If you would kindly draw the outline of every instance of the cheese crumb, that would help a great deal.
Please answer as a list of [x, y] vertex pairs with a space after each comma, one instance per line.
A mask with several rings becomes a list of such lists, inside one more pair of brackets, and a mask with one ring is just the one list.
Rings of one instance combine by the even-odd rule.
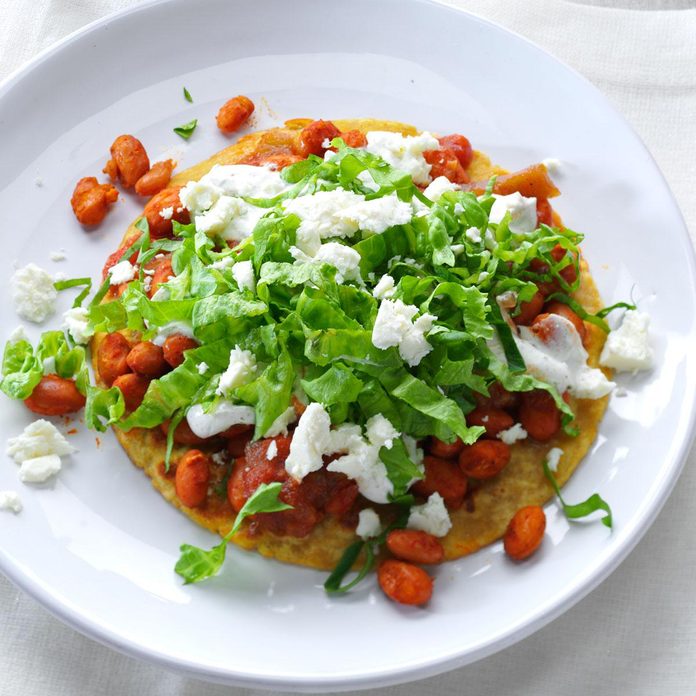
[[20, 498], [17, 492], [10, 490], [0, 491], [0, 510], [5, 510], [10, 511], [16, 514], [22, 511], [23, 506]]
[[536, 229], [537, 223], [536, 198], [530, 197], [524, 197], [518, 192], [504, 196], [494, 195], [495, 201], [491, 209], [489, 216], [489, 222], [494, 223], [500, 223], [508, 212], [510, 213], [509, 229], [514, 233], [519, 234], [528, 234]]
[[381, 531], [381, 525], [379, 516], [372, 508], [365, 508], [359, 512], [358, 523], [356, 529], [356, 534], [360, 537], [365, 540], [378, 536]]
[[58, 262], [66, 259], [67, 258], [65, 253], [62, 249], [58, 251], [51, 251], [49, 255], [51, 261]]
[[528, 433], [520, 423], [516, 423], [509, 428], [498, 433], [497, 438], [508, 445], [512, 445], [516, 442], [528, 438]]
[[400, 356], [412, 367], [418, 365], [423, 358], [432, 351], [432, 347], [425, 338], [425, 334], [431, 330], [435, 316], [426, 313], [412, 321], [419, 310], [416, 306], [404, 304], [401, 300], [392, 301], [384, 299], [380, 304], [372, 333], [372, 342], [375, 347], [382, 349], [398, 346]]
[[110, 268], [109, 273], [109, 282], [111, 286], [119, 285], [130, 281], [135, 277], [136, 269], [128, 260], [123, 260]]
[[604, 345], [600, 358], [600, 364], [614, 369], [620, 372], [647, 370], [652, 369], [653, 359], [653, 353], [649, 340], [649, 326], [650, 318], [648, 314], [629, 309], [624, 315], [621, 325], [616, 329], [610, 332]]
[[266, 459], [270, 461], [274, 459], [278, 454], [278, 449], [276, 441], [272, 440], [267, 449], [266, 455]]
[[443, 537], [448, 533], [452, 526], [450, 518], [443, 499], [439, 493], [433, 493], [424, 505], [413, 506], [410, 511], [409, 517], [407, 523], [407, 528], [424, 531], [438, 537]]
[[256, 289], [256, 282], [252, 263], [251, 259], [246, 261], [239, 261], [232, 266], [232, 275], [236, 282], [240, 290], [247, 289], [254, 293]]
[[460, 186], [452, 182], [444, 176], [440, 176], [433, 180], [423, 192], [423, 194], [433, 202], [438, 202], [444, 192], [451, 191], [460, 190]]
[[30, 459], [50, 455], [64, 456], [77, 451], [55, 427], [52, 423], [42, 418], [29, 424], [19, 436], [9, 439], [6, 453], [13, 458], [18, 464]]
[[160, 217], [161, 217], [165, 220], [170, 220], [172, 217], [174, 213], [173, 206], [168, 206], [170, 207], [165, 207], [160, 210], [159, 213]]
[[255, 374], [257, 369], [255, 356], [250, 351], [241, 349], [237, 344], [230, 352], [229, 364], [225, 372], [221, 375], [218, 389], [218, 393], [225, 394], [240, 386], [249, 382]]
[[208, 412], [204, 411], [202, 404], [196, 404], [190, 407], [186, 414], [186, 418], [190, 428], [198, 437], [205, 438], [211, 437], [226, 430], [233, 425], [243, 424], [252, 425], [255, 421], [255, 410], [252, 406], [234, 404], [224, 399]]
[[373, 297], [379, 300], [385, 299], [389, 299], [395, 294], [395, 282], [393, 277], [389, 275], [384, 275], [379, 280], [372, 292]]
[[25, 483], [43, 483], [58, 473], [61, 469], [61, 462], [60, 457], [56, 454], [49, 454], [24, 460], [20, 466], [19, 475], [20, 480]]
[[15, 271], [11, 279], [11, 292], [15, 308], [18, 315], [27, 320], [39, 324], [55, 312], [55, 303], [58, 293], [54, 286], [54, 279], [49, 273], [32, 262], [26, 266]]
[[68, 331], [70, 335], [77, 344], [87, 344], [95, 332], [89, 327], [88, 312], [85, 308], [79, 307], [74, 307], [66, 311], [63, 315], [64, 322], [63, 326]]
[[209, 369], [208, 363], [202, 362], [197, 365], [197, 370], [200, 375], [202, 375], [206, 373]]
[[547, 454], [547, 463], [548, 467], [552, 472], [556, 472], [561, 458], [565, 452], [560, 448], [554, 446]]
[[387, 131], [371, 131], [366, 134], [367, 143], [365, 150], [380, 157], [395, 168], [408, 173], [416, 184], [425, 185], [430, 182], [430, 175], [431, 165], [427, 163], [423, 155], [424, 151], [440, 149], [439, 142], [432, 134], [425, 132], [415, 136], [405, 136], [399, 133]]
[[320, 403], [310, 403], [302, 415], [294, 432], [288, 457], [285, 462], [285, 468], [289, 475], [297, 480], [301, 480], [308, 474], [323, 467], [323, 457], [331, 448], [330, 424], [330, 416]]

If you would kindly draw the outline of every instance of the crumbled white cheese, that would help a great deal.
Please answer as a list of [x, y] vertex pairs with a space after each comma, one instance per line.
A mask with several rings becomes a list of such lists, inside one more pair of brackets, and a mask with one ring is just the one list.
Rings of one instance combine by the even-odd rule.
[[136, 269], [128, 260], [123, 260], [110, 268], [109, 273], [109, 282], [111, 286], [117, 285], [131, 281], [135, 277]]
[[516, 442], [525, 439], [529, 436], [527, 432], [520, 423], [516, 423], [509, 428], [498, 433], [497, 438], [508, 445], [512, 445]]
[[[161, 327], [157, 327], [157, 333], [155, 337], [151, 339], [155, 345], [162, 346], [168, 337], [174, 335], [179, 335], [194, 339], [193, 329], [190, 323], [179, 321], [175, 322], [171, 322]], [[154, 300], [154, 295], [152, 299]]]
[[278, 449], [276, 441], [272, 440], [267, 449], [266, 456], [267, 460], [272, 461], [278, 454]]
[[546, 459], [548, 467], [552, 472], [556, 472], [559, 463], [562, 456], [563, 456], [564, 452], [561, 448], [555, 447], [550, 449], [547, 455]]
[[174, 210], [172, 206], [162, 208], [159, 212], [159, 215], [165, 220], [170, 220], [174, 214]]
[[230, 357], [228, 367], [221, 375], [218, 389], [218, 393], [225, 394], [238, 387], [249, 382], [254, 377], [257, 368], [255, 356], [250, 351], [241, 349], [237, 344], [230, 352]]
[[254, 293], [256, 289], [256, 283], [252, 261], [250, 259], [245, 261], [239, 261], [232, 266], [232, 275], [236, 282], [240, 290], [247, 289]]
[[357, 178], [368, 190], [376, 192], [380, 189], [380, 185], [376, 183], [372, 175], [368, 170], [364, 170], [358, 174]]
[[448, 533], [452, 526], [451, 520], [443, 499], [439, 493], [432, 493], [425, 504], [414, 506], [411, 508], [407, 524], [407, 528], [424, 531], [437, 537], [443, 537]]
[[277, 436], [283, 434], [283, 435], [287, 434], [289, 425], [297, 419], [297, 415], [294, 407], [290, 406], [275, 419], [263, 436], [265, 438]]
[[73, 339], [78, 344], [87, 344], [95, 332], [89, 327], [88, 312], [85, 308], [79, 307], [74, 307], [66, 311], [63, 315], [64, 324], [63, 325]]
[[427, 163], [423, 155], [425, 151], [439, 149], [439, 143], [433, 135], [427, 132], [414, 136], [404, 136], [399, 133], [384, 131], [371, 131], [366, 134], [367, 144], [365, 149], [369, 152], [378, 156], [394, 167], [409, 174], [416, 184], [427, 185], [430, 181], [430, 175], [431, 165]]
[[360, 427], [356, 425], [344, 424], [331, 432], [332, 452], [343, 451], [347, 453], [327, 465], [327, 470], [342, 473], [355, 481], [362, 496], [376, 503], [387, 503], [394, 489], [393, 484], [388, 477], [386, 468], [379, 456], [379, 452], [382, 447], [392, 449], [393, 441], [401, 435], [383, 415], [377, 414], [366, 422], [366, 437], [362, 437]]
[[16, 514], [22, 511], [23, 506], [20, 498], [17, 492], [10, 490], [0, 491], [0, 510], [5, 510], [10, 511]]
[[389, 275], [383, 275], [374, 288], [372, 294], [377, 300], [389, 299], [395, 294], [395, 282], [393, 277]]
[[434, 202], [438, 202], [443, 194], [448, 191], [460, 190], [460, 186], [452, 182], [446, 176], [439, 176], [431, 182], [423, 192], [425, 196]]
[[550, 177], [554, 180], [562, 175], [563, 169], [563, 165], [562, 161], [556, 158], [546, 158], [542, 160], [542, 164], [545, 166]]
[[35, 264], [31, 263], [16, 270], [11, 279], [11, 292], [15, 309], [18, 315], [27, 320], [39, 324], [55, 312], [55, 303], [58, 293], [53, 284], [55, 278]]
[[381, 531], [381, 525], [379, 516], [372, 508], [365, 508], [359, 512], [358, 519], [358, 523], [356, 529], [356, 534], [364, 540], [378, 536]]
[[473, 243], [477, 244], [481, 242], [482, 238], [481, 233], [479, 229], [475, 227], [470, 227], [465, 231], [465, 235], [467, 239]]
[[424, 335], [431, 330], [435, 316], [425, 313], [414, 321], [414, 317], [419, 311], [417, 307], [405, 304], [400, 300], [393, 301], [386, 299], [381, 301], [372, 334], [372, 342], [375, 347], [382, 349], [397, 346], [401, 356], [409, 366], [416, 366], [432, 349]]
[[225, 239], [238, 241], [249, 236], [260, 218], [267, 212], [268, 208], [259, 208], [243, 200], [242, 197], [271, 198], [290, 187], [281, 177], [279, 173], [267, 167], [260, 167], [248, 165], [216, 165], [198, 181], [190, 182], [182, 188], [179, 195], [183, 205], [190, 211], [197, 230], [209, 234], [219, 235]]
[[323, 239], [334, 237], [346, 238], [351, 237], [360, 229], [369, 232], [380, 234], [390, 227], [409, 222], [413, 216], [410, 204], [401, 201], [395, 193], [372, 200], [366, 201], [363, 195], [340, 189], [329, 191], [320, 191], [311, 195], [285, 200], [282, 204], [285, 211], [298, 216], [301, 221], [296, 234], [296, 246], [307, 255], [314, 257], [319, 250]]
[[579, 398], [590, 399], [600, 398], [610, 393], [615, 386], [599, 369], [589, 367], [587, 363], [588, 355], [574, 326], [570, 321], [560, 315], [550, 314], [542, 320], [540, 328], [546, 340], [542, 340], [530, 327], [520, 327], [520, 336], [514, 338], [530, 374], [555, 386], [560, 393], [567, 391]]
[[208, 372], [209, 368], [208, 364], [204, 362], [202, 362], [197, 365], [197, 370], [200, 375], [202, 375]]
[[336, 242], [330, 242], [321, 245], [314, 256], [308, 255], [297, 247], [290, 247], [290, 252], [296, 263], [303, 263], [328, 264], [336, 268], [337, 272], [335, 277], [337, 283], [341, 284], [348, 280], [362, 283], [359, 266], [361, 259], [360, 254], [349, 246]]
[[610, 332], [604, 345], [600, 358], [600, 364], [614, 369], [621, 372], [648, 370], [652, 368], [653, 354], [649, 339], [649, 315], [635, 310], [627, 310], [624, 315], [621, 325], [616, 329]]
[[223, 400], [218, 403], [207, 414], [200, 403], [193, 405], [185, 415], [190, 428], [199, 437], [204, 438], [211, 437], [227, 429], [233, 425], [242, 424], [250, 425], [255, 423], [255, 411], [253, 407], [244, 405], [239, 405]]
[[524, 197], [518, 192], [503, 196], [494, 194], [495, 201], [490, 211], [489, 220], [492, 223], [500, 223], [504, 217], [506, 213], [510, 213], [511, 218], [509, 224], [510, 231], [517, 234], [528, 234], [536, 229], [537, 223], [536, 198], [530, 197], [531, 198]]
[[19, 475], [20, 480], [25, 483], [42, 483], [58, 473], [61, 469], [61, 458], [56, 454], [49, 454], [24, 460], [20, 466]]
[[331, 449], [330, 420], [329, 415], [322, 405], [317, 403], [310, 403], [302, 415], [294, 432], [288, 457], [285, 462], [285, 468], [289, 475], [297, 480], [301, 480], [309, 473], [321, 469], [323, 462], [322, 457]]
[[64, 250], [60, 249], [62, 250], [56, 251], [51, 251], [49, 254], [51, 261], [57, 262], [65, 260], [67, 258]]
[[9, 439], [6, 453], [18, 463], [24, 462], [25, 460], [53, 454], [60, 456], [71, 454], [76, 450], [55, 427], [52, 423], [42, 418], [29, 424], [19, 436]]

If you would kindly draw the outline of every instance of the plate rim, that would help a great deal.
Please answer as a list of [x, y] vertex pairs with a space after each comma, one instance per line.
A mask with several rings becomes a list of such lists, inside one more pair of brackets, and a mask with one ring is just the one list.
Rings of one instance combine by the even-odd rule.
[[[696, 393], [693, 394], [681, 443], [664, 474], [653, 482], [654, 491], [651, 500], [638, 512], [635, 525], [611, 554], [580, 575], [565, 589], [560, 597], [536, 608], [533, 615], [521, 625], [516, 624], [464, 655], [450, 653], [404, 669], [399, 667], [334, 678], [323, 675], [304, 677], [302, 682], [295, 678], [225, 670], [174, 657], [149, 646], [141, 645], [82, 615], [79, 609], [62, 601], [52, 593], [49, 586], [0, 556], [0, 570], [12, 583], [30, 596], [52, 615], [81, 634], [103, 645], [142, 662], [149, 662], [174, 672], [209, 682], [271, 690], [282, 689], [304, 693], [337, 692], [382, 687], [428, 678], [472, 663], [512, 646], [550, 623], [583, 599], [616, 570], [642, 539], [661, 511], [680, 477], [696, 436]], [[682, 211], [659, 165], [633, 126], [603, 92], [581, 73], [530, 39], [494, 21], [459, 7], [451, 0], [408, 0], [412, 3], [444, 9], [461, 14], [502, 34], [513, 37], [563, 68], [584, 84], [618, 120], [648, 157], [669, 198], [681, 224], [678, 232], [689, 251], [684, 258], [692, 284], [691, 291], [696, 302], [696, 253]], [[196, 0], [145, 0], [137, 4], [111, 12], [80, 27], [43, 49], [0, 81], [0, 99], [4, 98], [12, 87], [67, 45], [113, 21], [160, 6]], [[378, 0], [385, 5], [391, 0]]]

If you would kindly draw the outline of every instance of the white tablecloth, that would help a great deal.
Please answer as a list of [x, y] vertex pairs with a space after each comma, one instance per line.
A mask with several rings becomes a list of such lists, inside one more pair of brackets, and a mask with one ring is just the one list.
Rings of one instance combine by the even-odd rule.
[[[670, 696], [696, 693], [696, 604], [694, 600], [696, 505], [696, 453], [692, 451], [685, 471], [664, 511], [636, 550], [606, 582], [561, 618], [526, 640], [477, 664], [419, 683], [369, 692], [381, 696], [397, 693], [404, 696], [461, 694], [507, 696], [512, 694], [577, 696], [615, 694]], [[696, 0], [589, 0], [585, 3], [554, 0], [453, 0], [453, 4], [491, 19], [531, 39], [578, 70], [598, 86], [637, 129], [667, 177], [694, 235], [696, 224]], [[0, 576], [0, 693], [26, 696], [127, 695], [249, 695], [254, 691], [209, 685], [130, 659], [95, 643], [55, 620], [41, 607]], [[0, 3], [0, 79], [65, 34], [111, 11], [135, 4], [137, 0], [6, 0]]]

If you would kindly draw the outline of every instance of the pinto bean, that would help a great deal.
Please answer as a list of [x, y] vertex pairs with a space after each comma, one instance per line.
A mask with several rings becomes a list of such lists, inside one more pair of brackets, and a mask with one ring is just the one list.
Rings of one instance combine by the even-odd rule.
[[137, 409], [142, 402], [149, 386], [150, 380], [141, 374], [129, 373], [118, 376], [113, 382], [112, 386], [119, 388], [122, 393], [127, 411], [131, 412]]
[[510, 521], [504, 536], [504, 549], [508, 556], [516, 560], [522, 560], [530, 556], [541, 545], [546, 525], [546, 519], [544, 511], [540, 506], [527, 506], [518, 510]]
[[227, 496], [231, 505], [236, 512], [240, 511], [246, 501], [247, 497], [244, 488], [244, 476], [247, 465], [245, 457], [238, 457], [235, 461], [233, 470], [228, 480], [227, 487]]
[[116, 332], [107, 335], [100, 343], [97, 352], [97, 371], [102, 380], [110, 387], [117, 377], [130, 372], [130, 368], [127, 362], [127, 357], [131, 348], [129, 342], [122, 334]]
[[127, 365], [135, 372], [146, 377], [155, 378], [161, 376], [167, 369], [168, 365], [165, 361], [162, 348], [149, 341], [144, 341], [136, 344], [130, 351], [127, 357]]
[[183, 504], [189, 507], [198, 507], [206, 501], [210, 475], [210, 460], [208, 456], [199, 450], [192, 449], [186, 452], [182, 458], [177, 462], [175, 477], [175, 487], [177, 495]]
[[485, 436], [491, 438], [495, 438], [498, 433], [509, 428], [514, 424], [514, 420], [506, 411], [491, 407], [479, 406], [466, 416], [467, 425], [475, 425], [484, 427], [486, 430]]
[[498, 382], [494, 382], [488, 387], [490, 403], [494, 408], [506, 410], [516, 408], [519, 402], [519, 398], [518, 394], [507, 390]]
[[410, 529], [398, 529], [392, 531], [387, 535], [386, 542], [389, 551], [397, 558], [404, 561], [421, 564], [438, 564], [444, 559], [444, 548], [438, 539], [433, 535], [423, 531]]
[[141, 196], [153, 196], [168, 186], [175, 164], [173, 160], [169, 159], [163, 161], [157, 162], [144, 174], [139, 178], [135, 184], [135, 192]]
[[458, 184], [469, 183], [469, 177], [460, 162], [457, 156], [453, 151], [445, 149], [429, 150], [423, 153], [424, 159], [431, 165], [430, 176], [434, 179], [440, 176], [444, 176], [453, 183]]
[[159, 288], [163, 284], [169, 281], [174, 275], [172, 266], [171, 257], [166, 257], [159, 262], [154, 268], [154, 272], [148, 293], [148, 296], [151, 298]]
[[459, 456], [459, 467], [468, 476], [479, 479], [486, 479], [494, 477], [501, 472], [510, 461], [511, 454], [510, 447], [501, 441], [497, 440], [480, 440], [464, 448]]
[[84, 407], [86, 399], [78, 390], [73, 380], [62, 378], [54, 373], [42, 377], [28, 398], [24, 400], [25, 405], [34, 413], [51, 416], [62, 415], [75, 412]]
[[227, 101], [219, 110], [216, 119], [217, 125], [220, 130], [225, 133], [231, 133], [237, 131], [249, 118], [253, 112], [255, 107], [252, 101], [247, 96], [239, 95]]
[[300, 136], [300, 141], [303, 154], [307, 157], [311, 154], [321, 156], [326, 150], [323, 143], [327, 140], [331, 141], [332, 139], [341, 135], [339, 129], [330, 121], [317, 120], [312, 122], [302, 129]]
[[452, 134], [439, 138], [438, 140], [442, 149], [448, 150], [454, 153], [464, 169], [469, 167], [473, 158], [473, 150], [469, 140], [464, 136], [460, 134]]
[[536, 328], [540, 331], [539, 336], [543, 341], [545, 334], [543, 328], [545, 319], [551, 314], [555, 314], [563, 317], [572, 323], [580, 338], [584, 344], [587, 332], [584, 322], [577, 313], [572, 310], [568, 305], [553, 301], [544, 307], [544, 312], [538, 315], [532, 323], [531, 327], [534, 332]]
[[425, 477], [412, 485], [413, 492], [422, 497], [427, 497], [436, 492], [440, 494], [448, 508], [455, 509], [461, 505], [467, 490], [467, 478], [455, 463], [431, 456], [425, 456], [423, 461], [425, 473]]
[[531, 324], [534, 319], [541, 311], [543, 307], [545, 299], [543, 294], [538, 290], [529, 301], [520, 303], [520, 310], [517, 315], [512, 317], [515, 324], [525, 326]]
[[543, 442], [550, 440], [561, 429], [561, 415], [551, 395], [543, 390], [534, 390], [522, 394], [519, 412], [519, 420], [523, 427], [533, 439]]
[[[157, 239], [172, 236], [172, 221], [174, 220], [182, 224], [188, 224], [190, 220], [189, 212], [183, 206], [179, 197], [180, 186], [170, 186], [160, 191], [152, 197], [144, 207], [143, 215], [147, 220], [151, 239]], [[172, 216], [168, 219], [161, 216], [161, 211], [172, 208]]]
[[342, 132], [340, 136], [348, 147], [355, 148], [361, 148], [367, 146], [367, 139], [365, 133], [359, 130], [349, 130], [351, 131]]
[[435, 457], [446, 459], [452, 459], [457, 456], [463, 447], [463, 443], [461, 439], [457, 437], [452, 443], [447, 443], [433, 436], [431, 436], [429, 444], [429, 453]]
[[[173, 436], [173, 440], [176, 444], [191, 445], [203, 445], [210, 441], [211, 438], [202, 438], [196, 435], [191, 429], [185, 417], [175, 428]], [[170, 422], [171, 421], [167, 420], [160, 424], [160, 428], [163, 434], [167, 436], [169, 428]]]
[[402, 604], [411, 605], [422, 605], [428, 602], [432, 595], [433, 581], [425, 571], [417, 566], [403, 561], [389, 559], [382, 562], [378, 570], [378, 582], [384, 593], [392, 600]]
[[108, 174], [113, 181], [119, 180], [125, 188], [131, 188], [150, 168], [149, 158], [143, 145], [138, 139], [131, 135], [125, 135], [117, 136], [110, 149], [112, 159], [108, 162], [103, 171]]
[[185, 358], [184, 353], [189, 350], [198, 347], [198, 343], [195, 339], [179, 334], [174, 334], [167, 337], [162, 347], [164, 360], [174, 369], [183, 363]]
[[111, 184], [99, 184], [95, 177], [84, 177], [77, 182], [71, 198], [71, 206], [78, 221], [82, 224], [88, 226], [94, 226], [100, 224], [106, 215], [110, 206], [118, 199], [118, 192]]

